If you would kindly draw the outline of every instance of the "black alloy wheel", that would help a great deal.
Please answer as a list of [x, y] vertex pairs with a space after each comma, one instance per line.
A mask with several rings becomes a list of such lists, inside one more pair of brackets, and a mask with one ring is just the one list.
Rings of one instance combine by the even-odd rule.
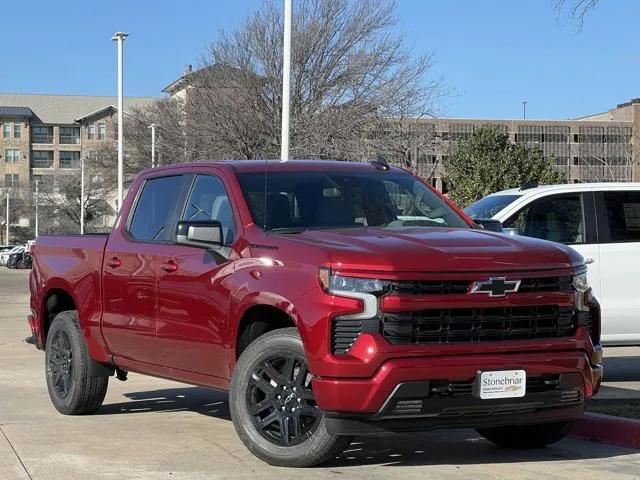
[[48, 358], [47, 373], [51, 378], [51, 384], [56, 396], [61, 399], [66, 399], [72, 389], [73, 375], [73, 353], [69, 338], [64, 330], [58, 330], [52, 340], [51, 345], [51, 351]]
[[248, 409], [255, 428], [268, 440], [280, 446], [291, 446], [299, 444], [311, 437], [317, 428], [322, 417], [322, 411], [316, 405], [311, 387], [311, 377], [304, 359], [296, 356], [283, 357], [279, 356], [274, 356], [267, 359], [255, 368], [250, 377], [246, 397]]

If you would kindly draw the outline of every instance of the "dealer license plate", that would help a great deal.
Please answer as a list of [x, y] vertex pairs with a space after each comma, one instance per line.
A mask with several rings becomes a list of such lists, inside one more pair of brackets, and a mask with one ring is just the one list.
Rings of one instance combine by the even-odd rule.
[[523, 370], [506, 370], [504, 371], [489, 371], [479, 372], [476, 380], [475, 391], [476, 395], [481, 399], [489, 399], [512, 398], [524, 397], [526, 392], [526, 372]]

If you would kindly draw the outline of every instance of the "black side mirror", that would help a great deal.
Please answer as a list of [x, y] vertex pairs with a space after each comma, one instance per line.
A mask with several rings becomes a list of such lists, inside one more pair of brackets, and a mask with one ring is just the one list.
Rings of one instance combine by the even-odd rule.
[[219, 221], [212, 220], [210, 221], [179, 221], [177, 227], [177, 244], [208, 248], [220, 246], [223, 242], [223, 236], [222, 227]]
[[480, 226], [484, 229], [490, 231], [501, 233], [503, 232], [503, 228], [502, 224], [499, 220], [491, 219], [474, 219], [474, 222]]

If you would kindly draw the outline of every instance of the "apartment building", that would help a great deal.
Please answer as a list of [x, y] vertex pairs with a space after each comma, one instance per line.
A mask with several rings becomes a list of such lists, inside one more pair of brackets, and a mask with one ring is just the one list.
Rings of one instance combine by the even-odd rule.
[[433, 173], [431, 182], [437, 188], [446, 192], [447, 186], [442, 180], [443, 166], [455, 142], [469, 137], [476, 129], [489, 125], [494, 125], [508, 133], [512, 142], [524, 142], [542, 149], [546, 158], [552, 159], [557, 168], [568, 182], [611, 181], [640, 181], [640, 98], [616, 106], [607, 112], [569, 120], [505, 120], [444, 118], [419, 120], [416, 127], [426, 130], [432, 140], [415, 149], [414, 160], [418, 175], [427, 176]]
[[[48, 95], [39, 94], [0, 94], [0, 187], [26, 187], [32, 185], [37, 178], [42, 189], [53, 188], [57, 176], [61, 174], [78, 174], [80, 157], [90, 159], [104, 142], [115, 139], [117, 135], [117, 97], [104, 96]], [[149, 97], [127, 97], [124, 101], [125, 110], [136, 105], [142, 105], [153, 100]]]

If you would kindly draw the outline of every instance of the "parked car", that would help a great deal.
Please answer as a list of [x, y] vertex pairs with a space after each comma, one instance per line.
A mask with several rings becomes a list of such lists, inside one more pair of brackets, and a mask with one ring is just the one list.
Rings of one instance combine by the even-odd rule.
[[501, 221], [507, 233], [523, 235], [569, 245], [580, 253], [587, 261], [589, 282], [602, 307], [602, 345], [640, 345], [640, 297], [635, 279], [640, 269], [640, 183], [586, 183], [579, 184], [540, 186], [532, 188], [506, 190], [487, 196], [465, 209], [472, 218], [493, 218]]
[[7, 263], [11, 254], [16, 253], [23, 250], [25, 248], [22, 246], [16, 246], [14, 247], [1, 253], [0, 254], [0, 266], [7, 266]]
[[27, 251], [25, 246], [25, 250], [21, 252], [16, 252], [10, 255], [7, 265], [9, 268], [26, 269], [31, 268], [32, 264], [32, 258], [31, 254]]
[[132, 184], [113, 231], [105, 236], [38, 236], [34, 251], [29, 322], [36, 346], [45, 350], [46, 380], [52, 404], [62, 414], [89, 414], [101, 408], [111, 374], [123, 379], [131, 371], [229, 391], [230, 414], [240, 438], [252, 453], [271, 464], [291, 467], [316, 465], [332, 458], [350, 444], [351, 436], [472, 426], [492, 442], [507, 447], [530, 448], [551, 444], [566, 435], [573, 420], [582, 417], [585, 401], [598, 391], [602, 376], [598, 305], [587, 283], [583, 258], [569, 247], [524, 237], [511, 237], [479, 228], [460, 210], [409, 172], [380, 162], [366, 163], [318, 161], [222, 161], [157, 168], [142, 172]]
[[10, 254], [7, 260], [7, 267], [13, 269], [20, 268], [19, 265], [20, 261], [23, 259], [25, 251], [25, 247], [21, 247], [21, 248], [14, 252]]
[[0, 254], [10, 250], [16, 247], [13, 245], [0, 245]]

